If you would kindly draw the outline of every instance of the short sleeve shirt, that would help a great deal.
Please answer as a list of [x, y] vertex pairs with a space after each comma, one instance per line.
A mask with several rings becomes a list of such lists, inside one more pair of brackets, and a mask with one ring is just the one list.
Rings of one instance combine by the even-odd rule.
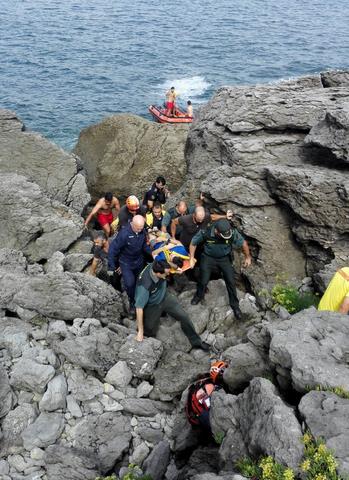
[[180, 240], [183, 245], [188, 249], [188, 248], [193, 237], [196, 234], [201, 230], [206, 230], [207, 227], [211, 219], [210, 214], [207, 212], [203, 221], [203, 222], [199, 223], [195, 222], [192, 214], [187, 215], [179, 217], [178, 220], [179, 225], [183, 228], [180, 234]]

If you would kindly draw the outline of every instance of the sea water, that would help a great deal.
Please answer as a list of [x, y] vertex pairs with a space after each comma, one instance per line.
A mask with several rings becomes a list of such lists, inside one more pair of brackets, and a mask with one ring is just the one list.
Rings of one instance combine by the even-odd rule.
[[15, 110], [29, 128], [38, 131], [67, 149], [73, 148], [81, 129], [114, 113], [129, 112], [150, 118], [147, 110], [148, 104], [162, 104], [166, 88], [175, 86], [183, 103], [190, 99], [196, 109], [199, 104], [208, 100], [219, 86], [268, 82], [291, 77], [318, 72], [325, 69], [349, 67], [349, 0], [199, 0], [59, 0], [0, 0], [0, 107]]

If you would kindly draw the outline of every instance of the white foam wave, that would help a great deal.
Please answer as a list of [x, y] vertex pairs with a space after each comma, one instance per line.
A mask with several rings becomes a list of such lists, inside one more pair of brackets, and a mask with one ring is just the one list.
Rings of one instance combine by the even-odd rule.
[[194, 99], [198, 100], [198, 97], [202, 96], [210, 86], [210, 83], [207, 82], [203, 76], [195, 76], [191, 77], [188, 77], [168, 80], [158, 87], [164, 92], [173, 86], [174, 86], [181, 100]]

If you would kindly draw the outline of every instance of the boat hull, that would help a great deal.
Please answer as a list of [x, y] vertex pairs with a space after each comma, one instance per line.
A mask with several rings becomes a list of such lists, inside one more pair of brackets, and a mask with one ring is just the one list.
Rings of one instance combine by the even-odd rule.
[[150, 105], [148, 108], [149, 111], [155, 120], [160, 123], [175, 124], [191, 124], [193, 120], [193, 118], [187, 115], [183, 112], [179, 111], [179, 114], [175, 116], [169, 116], [165, 114], [165, 109], [158, 107], [154, 105]]

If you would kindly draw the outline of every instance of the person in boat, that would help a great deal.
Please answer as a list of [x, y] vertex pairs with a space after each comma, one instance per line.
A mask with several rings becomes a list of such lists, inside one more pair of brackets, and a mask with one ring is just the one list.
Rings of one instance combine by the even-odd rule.
[[[95, 206], [90, 213], [86, 219], [84, 224], [86, 228], [93, 217], [96, 216], [98, 222], [102, 228], [108, 238], [110, 236], [111, 230], [110, 226], [119, 213], [120, 209], [120, 204], [118, 199], [110, 192], [106, 192], [103, 198], [99, 199]], [[115, 216], [114, 218], [113, 209], [115, 213]]]
[[147, 229], [151, 229], [155, 228], [159, 230], [161, 230], [162, 223], [164, 216], [166, 212], [162, 207], [160, 202], [156, 201], [153, 206], [151, 210], [151, 212], [146, 213], [146, 227]]
[[152, 251], [152, 256], [154, 260], [165, 261], [169, 264], [171, 268], [170, 273], [181, 273], [190, 267], [190, 257], [188, 252], [181, 243], [180, 241], [171, 238], [168, 233], [155, 229], [148, 231], [149, 244]]
[[153, 184], [149, 190], [145, 194], [143, 200], [143, 205], [145, 205], [148, 211], [151, 211], [153, 207], [155, 202], [159, 202], [162, 205], [164, 205], [170, 193], [166, 186], [166, 179], [162, 176], [158, 176]]
[[193, 117], [193, 110], [192, 103], [189, 99], [187, 102], [187, 116], [192, 117]]
[[168, 116], [174, 116], [176, 97], [177, 97], [177, 93], [174, 86], [172, 86], [166, 93], [166, 109], [165, 114]]
[[318, 310], [323, 311], [323, 310], [328, 311], [338, 312], [344, 314], [349, 314], [349, 267], [343, 267], [336, 272], [332, 278], [325, 292], [322, 297], [318, 306]]

